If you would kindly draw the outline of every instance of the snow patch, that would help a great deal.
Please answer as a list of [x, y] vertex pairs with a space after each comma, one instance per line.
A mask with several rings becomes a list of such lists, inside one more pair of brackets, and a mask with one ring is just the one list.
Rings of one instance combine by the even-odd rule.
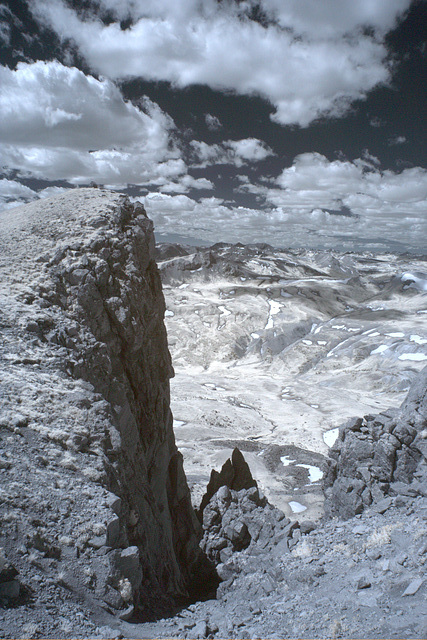
[[427, 355], [426, 355], [422, 353], [404, 353], [398, 357], [399, 360], [420, 361], [427, 360]]
[[327, 431], [323, 433], [323, 439], [326, 445], [331, 448], [333, 446], [337, 439], [339, 435], [339, 428], [335, 428]]
[[291, 501], [288, 503], [293, 513], [300, 513], [306, 510], [308, 508], [307, 507], [296, 501]]
[[380, 345], [380, 346], [370, 352], [370, 355], [382, 353], [386, 351], [389, 347], [386, 345]]
[[217, 391], [225, 391], [225, 388], [224, 388], [213, 383], [203, 383], [203, 387], [204, 386], [209, 389]]
[[315, 466], [304, 464], [299, 464], [298, 466], [308, 469], [309, 473], [309, 483], [313, 483], [318, 481], [322, 479], [323, 477], [323, 473], [320, 468], [319, 468]]
[[273, 316], [278, 314], [279, 313], [282, 306], [282, 304], [274, 300], [269, 300], [268, 302], [270, 306], [270, 308], [268, 320], [265, 329], [268, 329], [273, 328]]
[[414, 334], [410, 336], [410, 341], [415, 342], [415, 343], [420, 345], [425, 344], [427, 344], [427, 339], [425, 339], [418, 335]]
[[416, 289], [419, 291], [427, 291], [427, 279], [425, 279], [409, 272], [405, 272], [401, 277], [401, 281], [404, 283], [409, 283], [408, 286]]
[[169, 310], [166, 310], [165, 313], [165, 317], [173, 317], [175, 315], [173, 311]]
[[280, 459], [282, 463], [284, 466], [288, 466], [293, 463], [297, 461], [293, 459], [288, 458], [290, 457], [288, 456], [282, 456]]
[[222, 315], [227, 316], [231, 315], [231, 311], [228, 310], [225, 306], [221, 305], [218, 306], [220, 307], [218, 307], [222, 314]]

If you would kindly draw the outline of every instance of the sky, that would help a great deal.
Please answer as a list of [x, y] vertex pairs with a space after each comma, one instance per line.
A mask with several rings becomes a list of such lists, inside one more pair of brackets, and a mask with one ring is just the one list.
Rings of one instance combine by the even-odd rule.
[[3, 209], [91, 183], [124, 192], [143, 202], [155, 225], [157, 238], [206, 245], [218, 242], [264, 242], [280, 247], [425, 254], [427, 249], [426, 66], [427, 0], [12, 0], [0, 3], [0, 204]]

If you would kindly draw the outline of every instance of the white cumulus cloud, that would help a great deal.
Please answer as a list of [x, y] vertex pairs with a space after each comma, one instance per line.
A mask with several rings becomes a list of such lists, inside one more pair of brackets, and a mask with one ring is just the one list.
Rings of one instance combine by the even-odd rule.
[[218, 144], [209, 145], [202, 141], [192, 141], [190, 144], [195, 161], [195, 166], [202, 168], [212, 165], [225, 164], [229, 164], [239, 168], [250, 162], [259, 162], [270, 156], [274, 155], [272, 149], [261, 140], [252, 138], [237, 140], [228, 140]]
[[[250, 0], [243, 3], [187, 0], [119, 0], [100, 0], [92, 3], [92, 16], [83, 18], [61, 0], [34, 0], [32, 6], [36, 16], [55, 30], [62, 39], [73, 39], [81, 53], [95, 71], [113, 79], [140, 77], [153, 81], [167, 81], [180, 88], [198, 84], [205, 84], [216, 90], [231, 91], [247, 95], [257, 94], [269, 101], [277, 109], [272, 118], [283, 125], [296, 124], [305, 127], [317, 118], [325, 116], [342, 116], [354, 100], [363, 99], [375, 86], [390, 81], [391, 73], [384, 38], [387, 32], [394, 27], [398, 18], [410, 6], [410, 0], [324, 0], [261, 0], [256, 3]], [[95, 13], [98, 9], [112, 11], [118, 20], [129, 16], [133, 22], [129, 28], [121, 29], [119, 22], [103, 23]], [[251, 9], [257, 4], [267, 19], [263, 24], [251, 19]]]
[[255, 194], [274, 210], [282, 214], [282, 222], [290, 228], [294, 225], [311, 233], [333, 235], [347, 234], [351, 237], [385, 243], [401, 242], [409, 247], [425, 250], [425, 239], [427, 235], [427, 170], [417, 167], [406, 169], [399, 173], [390, 170], [382, 171], [378, 164], [378, 159], [365, 152], [364, 158], [351, 161], [338, 160], [330, 161], [320, 153], [305, 153], [296, 157], [291, 167], [285, 168], [274, 183], [254, 184], [242, 180], [239, 190]]
[[205, 114], [205, 121], [208, 128], [212, 131], [214, 131], [219, 129], [223, 126], [222, 125], [219, 119], [219, 118], [209, 113]]
[[[174, 122], [154, 103], [145, 98], [138, 107], [124, 100], [118, 88], [108, 79], [96, 79], [73, 67], [67, 67], [57, 62], [39, 62], [29, 64], [20, 62], [15, 70], [0, 66], [0, 128], [2, 164], [5, 168], [18, 170], [21, 175], [54, 180], [65, 179], [73, 183], [86, 183], [92, 180], [104, 184], [123, 186], [129, 184], [167, 184], [187, 176], [187, 168], [173, 139]], [[186, 180], [190, 184], [192, 179], [188, 176]]]

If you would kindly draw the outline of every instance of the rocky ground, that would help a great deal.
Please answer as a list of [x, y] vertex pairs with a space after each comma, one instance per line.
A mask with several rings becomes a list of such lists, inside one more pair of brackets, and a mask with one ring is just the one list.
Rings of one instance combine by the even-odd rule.
[[[402, 494], [391, 499], [389, 504], [370, 509], [350, 520], [334, 520], [320, 525], [311, 532], [306, 524], [300, 528], [294, 523], [290, 541], [288, 537], [289, 522], [286, 518], [277, 522], [267, 531], [246, 549], [235, 554], [220, 567], [220, 573], [226, 581], [220, 585], [218, 599], [193, 605], [173, 618], [149, 627], [133, 627], [128, 625], [120, 631], [127, 637], [254, 638], [426, 638], [426, 609], [427, 499], [423, 496], [408, 496]], [[272, 509], [270, 519], [275, 519], [277, 513]]]
[[[189, 507], [189, 495], [171, 433], [167, 380], [170, 369], [161, 320], [164, 310], [150, 252], [149, 225], [142, 211], [131, 211], [121, 196], [90, 190], [77, 190], [69, 195], [3, 214], [0, 230], [1, 361], [0, 464], [0, 637], [11, 638], [252, 638], [285, 637], [420, 638], [427, 637], [425, 560], [427, 555], [426, 429], [427, 425], [425, 350], [425, 294], [420, 259], [394, 258], [394, 262], [346, 255], [325, 265], [321, 254], [265, 257], [265, 249], [221, 248], [196, 256], [176, 247], [184, 263], [163, 253], [163, 278], [167, 293], [172, 352], [176, 348], [175, 424], [200, 521]], [[217, 590], [197, 598], [208, 575], [193, 546], [196, 538], [222, 580]], [[182, 586], [182, 575], [193, 576], [187, 590], [172, 610], [169, 590]], [[346, 396], [349, 403], [341, 417], [357, 416], [338, 429]], [[328, 519], [321, 518], [325, 490]], [[162, 361], [162, 373], [157, 380], [155, 362]], [[156, 562], [164, 567], [156, 576]]]
[[150, 624], [125, 623], [103, 611], [95, 615], [79, 602], [78, 596], [56, 572], [51, 578], [51, 560], [42, 552], [30, 554], [23, 549], [10, 549], [9, 554], [20, 571], [19, 580], [32, 588], [13, 608], [1, 610], [0, 623], [4, 637], [69, 637], [128, 638], [178, 637], [197, 638], [211, 637], [256, 638], [278, 637], [337, 638], [426, 638], [426, 592], [425, 565], [427, 554], [427, 501], [426, 496], [399, 494], [349, 520], [335, 519], [320, 525], [290, 523], [282, 513], [272, 507], [260, 507], [258, 497], [243, 490], [239, 494], [235, 492], [219, 496], [210, 511], [220, 511], [227, 502], [251, 516], [250, 532], [260, 529], [246, 549], [224, 556], [219, 571], [224, 581], [220, 586], [217, 599], [193, 604], [173, 617]]

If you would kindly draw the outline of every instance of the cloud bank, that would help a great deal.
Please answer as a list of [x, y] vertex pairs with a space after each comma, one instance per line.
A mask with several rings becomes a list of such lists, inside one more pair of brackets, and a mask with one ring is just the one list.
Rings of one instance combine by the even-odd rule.
[[284, 169], [276, 180], [265, 181], [261, 184], [252, 184], [246, 176], [239, 176], [239, 190], [255, 194], [260, 202], [260, 208], [248, 208], [232, 206], [217, 198], [206, 198], [198, 202], [186, 196], [172, 196], [160, 194], [149, 194], [145, 200], [145, 205], [159, 232], [166, 233], [172, 229], [183, 235], [189, 234], [211, 242], [226, 240], [246, 242], [263, 241], [278, 246], [310, 246], [316, 248], [370, 249], [378, 250], [387, 246], [391, 249], [409, 248], [415, 252], [424, 252], [427, 233], [426, 203], [427, 197], [427, 170], [418, 167], [406, 169], [400, 173], [380, 170], [377, 159], [366, 153], [364, 158], [353, 161], [331, 161], [317, 153], [306, 153], [296, 157], [292, 166]]
[[[57, 33], [63, 40], [72, 39], [93, 70], [115, 80], [137, 77], [152, 81], [167, 81], [180, 88], [198, 84], [207, 85], [213, 89], [247, 95], [257, 95], [269, 101], [276, 109], [272, 119], [283, 125], [295, 124], [304, 127], [320, 117], [336, 117], [344, 115], [355, 100], [362, 99], [375, 87], [390, 80], [391, 72], [384, 37], [410, 5], [410, 0], [326, 0], [307, 0], [303, 3], [298, 0], [250, 0], [243, 2], [207, 0], [200, 2], [196, 0], [101, 0], [89, 2], [90, 11], [80, 14], [60, 0], [33, 0], [32, 6], [35, 15]], [[108, 24], [99, 19], [108, 14], [116, 19]], [[129, 19], [132, 23], [124, 30], [118, 20]], [[255, 7], [263, 20], [253, 19]]]
[[72, 184], [87, 184], [91, 181], [122, 189], [129, 184], [140, 185], [156, 185], [167, 190], [175, 184], [175, 191], [186, 191], [190, 188], [212, 189], [212, 185], [206, 178], [195, 179], [187, 174], [187, 168], [174, 137], [175, 126], [171, 118], [147, 97], [141, 100], [139, 106], [126, 102], [118, 88], [108, 79], [97, 79], [73, 67], [67, 67], [58, 62], [39, 62], [32, 63], [18, 63], [16, 70], [0, 66], [0, 82], [2, 89], [0, 96], [0, 147], [3, 168], [16, 170], [21, 177], [54, 180], [66, 180]]
[[0, 129], [2, 161], [3, 166], [17, 168], [21, 175], [53, 180], [65, 179], [72, 183], [86, 183], [90, 180], [125, 187], [127, 183], [142, 184], [161, 184], [186, 173], [186, 167], [170, 135], [174, 128], [173, 120], [157, 106], [146, 98], [139, 107], [125, 101], [117, 87], [108, 79], [98, 80], [73, 67], [66, 67], [58, 62], [39, 62], [29, 64], [20, 62], [15, 70], [0, 66], [0, 81], [2, 88], [0, 96]]
[[[411, 5], [411, 0], [262, 0], [203, 0], [88, 0], [79, 11], [63, 0], [27, 0], [35, 18], [58, 33], [68, 53], [72, 42], [91, 70], [90, 74], [58, 62], [20, 62], [14, 70], [0, 66], [0, 145], [4, 179], [0, 181], [0, 201], [5, 207], [52, 193], [56, 186], [40, 191], [33, 179], [68, 182], [73, 185], [95, 182], [112, 188], [141, 187], [140, 193], [149, 192], [145, 202], [159, 232], [173, 231], [205, 240], [266, 241], [274, 245], [353, 248], [393, 246], [425, 250], [426, 224], [426, 170], [416, 166], [399, 172], [381, 169], [381, 161], [366, 149], [361, 158], [332, 160], [314, 151], [297, 155], [292, 162], [279, 144], [275, 152], [260, 138], [233, 139], [233, 118], [214, 101], [189, 114], [189, 121], [202, 123], [208, 138], [188, 142], [188, 131], [179, 131], [171, 117], [155, 103], [143, 97], [133, 103], [124, 99], [119, 83], [132, 77], [171, 83], [173, 89], [202, 84], [226, 93], [261, 96], [275, 108], [272, 117], [279, 124], [306, 127], [319, 118], [342, 116], [376, 86], [390, 82], [393, 67], [388, 57], [386, 36]], [[0, 37], [7, 46], [17, 18], [0, 4]], [[396, 129], [383, 140], [386, 149], [408, 148], [411, 142]], [[369, 115], [368, 122], [380, 129], [386, 124], [378, 115]], [[262, 138], [262, 126], [255, 133]], [[229, 188], [234, 184], [234, 199]]]

